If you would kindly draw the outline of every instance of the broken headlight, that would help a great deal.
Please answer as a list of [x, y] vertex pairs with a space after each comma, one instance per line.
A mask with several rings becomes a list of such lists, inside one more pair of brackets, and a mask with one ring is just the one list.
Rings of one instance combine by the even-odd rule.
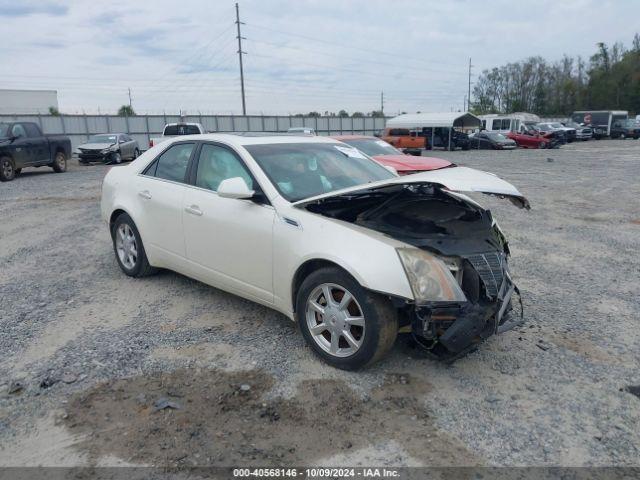
[[417, 248], [399, 248], [397, 251], [404, 268], [416, 301], [446, 301], [459, 302], [466, 301], [466, 297], [444, 262], [435, 256]]

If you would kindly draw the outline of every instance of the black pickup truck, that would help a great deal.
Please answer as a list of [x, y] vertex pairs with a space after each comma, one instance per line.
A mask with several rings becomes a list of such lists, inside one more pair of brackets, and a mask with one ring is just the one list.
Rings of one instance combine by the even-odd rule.
[[30, 122], [15, 122], [11, 123], [0, 123], [0, 181], [11, 181], [25, 167], [51, 166], [55, 172], [66, 172], [67, 162], [71, 155], [71, 142], [69, 137], [53, 135], [43, 135], [41, 130], [37, 124]]

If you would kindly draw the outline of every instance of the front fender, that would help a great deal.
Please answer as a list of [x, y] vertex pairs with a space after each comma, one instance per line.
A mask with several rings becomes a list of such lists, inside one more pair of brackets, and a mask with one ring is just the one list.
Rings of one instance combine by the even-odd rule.
[[283, 220], [281, 215], [275, 220], [273, 237], [274, 241], [274, 296], [281, 310], [293, 313], [295, 302], [292, 293], [296, 273], [301, 266], [311, 260], [321, 260], [333, 263], [347, 271], [366, 289], [394, 296], [413, 300], [413, 293], [396, 249], [408, 245], [374, 231], [345, 222], [325, 217], [296, 208], [290, 213], [299, 226], [295, 226]]

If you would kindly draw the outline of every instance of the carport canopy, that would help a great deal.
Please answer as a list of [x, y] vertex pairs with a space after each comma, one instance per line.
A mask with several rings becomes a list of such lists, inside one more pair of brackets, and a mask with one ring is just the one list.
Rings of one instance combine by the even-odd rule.
[[439, 113], [427, 113], [403, 114], [395, 117], [387, 121], [386, 126], [400, 128], [422, 128], [426, 127], [430, 128], [441, 127], [481, 127], [482, 123], [481, 119], [474, 115], [468, 112], [443, 112]]

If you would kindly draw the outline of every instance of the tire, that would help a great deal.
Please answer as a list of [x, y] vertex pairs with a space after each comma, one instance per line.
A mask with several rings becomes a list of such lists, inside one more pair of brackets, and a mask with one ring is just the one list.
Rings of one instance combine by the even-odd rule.
[[620, 139], [624, 140], [626, 139], [626, 135], [625, 133], [621, 133], [619, 136]]
[[134, 153], [132, 159], [133, 160], [137, 159], [140, 153], [138, 148], [137, 147], [134, 151]]
[[111, 162], [109, 163], [117, 164], [121, 164], [122, 162], [122, 157], [120, 153], [121, 152], [113, 152], [111, 155]]
[[15, 166], [13, 160], [9, 157], [5, 156], [0, 158], [0, 181], [6, 182], [7, 181], [12, 181], [16, 175], [16, 171]]
[[57, 152], [54, 158], [54, 160], [51, 166], [56, 173], [62, 173], [66, 171], [67, 167], [66, 155], [62, 152]]
[[139, 232], [134, 222], [128, 214], [122, 213], [116, 219], [111, 228], [112, 242], [116, 259], [121, 269], [126, 275], [138, 278], [154, 274], [158, 270], [149, 264]]
[[[318, 356], [334, 367], [346, 370], [356, 370], [372, 364], [382, 358], [393, 346], [398, 330], [398, 322], [397, 313], [389, 299], [366, 290], [348, 273], [338, 267], [327, 267], [316, 270], [304, 279], [297, 293], [296, 300], [296, 314], [298, 323], [306, 341]], [[346, 292], [351, 295], [351, 299], [342, 309], [339, 304], [345, 298]], [[359, 317], [358, 323], [347, 322], [348, 317]], [[325, 329], [319, 328], [312, 334], [312, 328], [327, 324]], [[326, 292], [330, 292], [331, 302], [326, 301]], [[331, 303], [331, 311], [327, 312], [327, 303]], [[348, 333], [350, 341], [343, 335]], [[323, 314], [317, 309], [322, 307]]]
[[545, 149], [547, 145], [546, 146], [546, 142], [540, 142], [538, 145], [538, 149]]

